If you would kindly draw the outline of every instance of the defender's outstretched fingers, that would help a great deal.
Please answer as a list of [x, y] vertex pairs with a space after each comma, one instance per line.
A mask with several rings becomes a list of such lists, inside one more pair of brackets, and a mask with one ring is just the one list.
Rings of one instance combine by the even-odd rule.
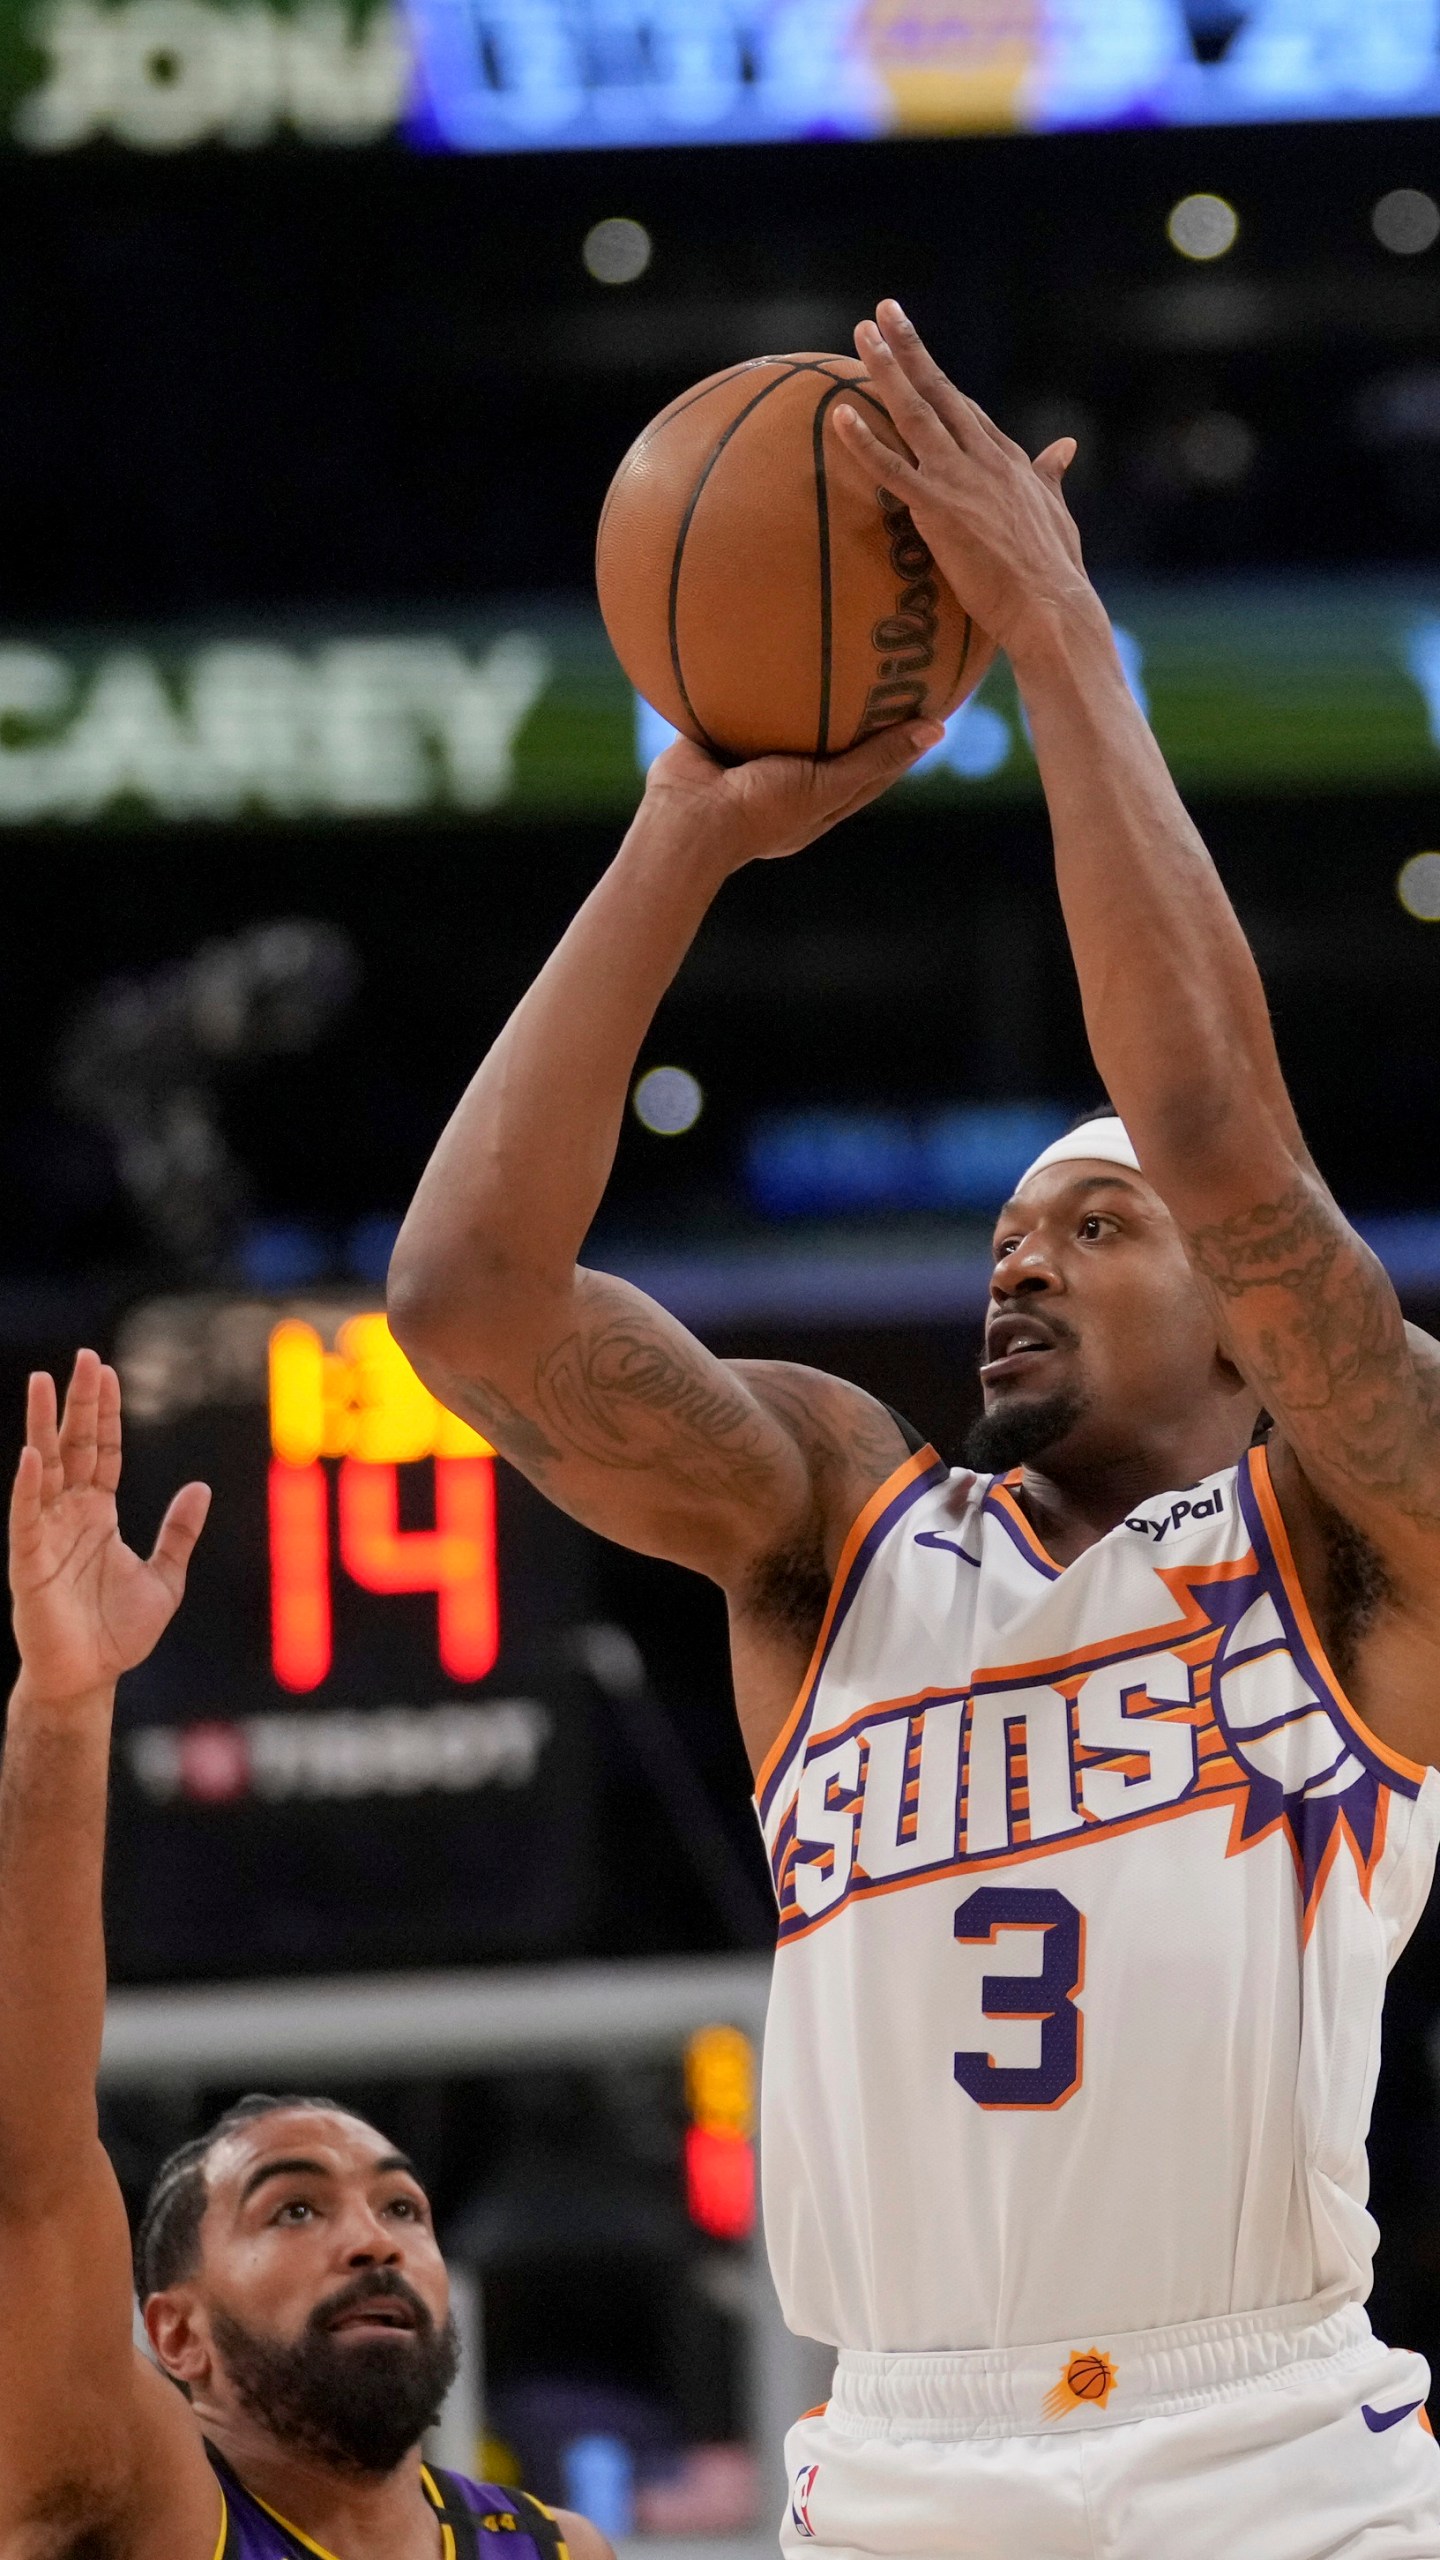
[[206, 1519], [212, 1498], [210, 1487], [197, 1480], [182, 1487], [172, 1499], [163, 1518], [149, 1562], [177, 1606], [184, 1591], [189, 1562]]
[[47, 1371], [31, 1373], [27, 1391], [27, 1445], [36, 1451], [42, 1465], [42, 1500], [53, 1500], [64, 1488], [64, 1468], [60, 1450], [57, 1419], [57, 1393], [54, 1379]]
[[87, 1347], [77, 1352], [59, 1429], [59, 1443], [66, 1489], [86, 1489], [93, 1483], [96, 1472], [101, 1365], [97, 1354]]
[[20, 1452], [11, 1492], [9, 1526], [12, 1565], [27, 1558], [40, 1539], [42, 1516], [43, 1463], [40, 1452], [32, 1440], [28, 1440]]
[[102, 1491], [113, 1494], [119, 1483], [122, 1459], [121, 1392], [117, 1371], [107, 1363], [102, 1365], [99, 1380], [96, 1443], [95, 1485]]

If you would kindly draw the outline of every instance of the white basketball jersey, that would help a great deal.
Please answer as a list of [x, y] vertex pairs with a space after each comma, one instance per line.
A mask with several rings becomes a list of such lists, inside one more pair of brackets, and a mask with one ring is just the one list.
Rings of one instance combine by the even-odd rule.
[[949, 1471], [924, 1449], [878, 1489], [851, 1531], [802, 1695], [756, 1786], [779, 1902], [779, 1940], [764, 2060], [763, 2163], [767, 2237], [786, 2319], [800, 2332], [848, 2348], [907, 2351], [1000, 2347], [1161, 2326], [1270, 2306], [1365, 2296], [1374, 2244], [1364, 2145], [1376, 2074], [1384, 1978], [1424, 1906], [1440, 1823], [1440, 1778], [1381, 1745], [1342, 1695], [1302, 1596], [1262, 1450], [1183, 1493], [1150, 1499], [1062, 1572], [1043, 1551], [1008, 1482]]

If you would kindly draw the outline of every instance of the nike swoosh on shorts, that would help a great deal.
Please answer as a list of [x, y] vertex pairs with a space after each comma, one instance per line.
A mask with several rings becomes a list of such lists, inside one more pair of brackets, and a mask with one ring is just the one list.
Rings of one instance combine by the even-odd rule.
[[1375, 2410], [1367, 2404], [1361, 2404], [1361, 2413], [1369, 2430], [1376, 2433], [1384, 2432], [1415, 2412], [1423, 2404], [1418, 2400], [1388, 2411]]

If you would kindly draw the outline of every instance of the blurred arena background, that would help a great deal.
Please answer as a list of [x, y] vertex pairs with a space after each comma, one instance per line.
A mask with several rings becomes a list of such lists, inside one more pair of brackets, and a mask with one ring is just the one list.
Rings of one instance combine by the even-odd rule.
[[[601, 493], [631, 436], [686, 381], [753, 352], [838, 347], [880, 292], [899, 293], [953, 372], [1031, 447], [1074, 431], [1073, 502], [1132, 677], [1258, 948], [1307, 1136], [1422, 1322], [1440, 1324], [1440, 0], [166, 0], [0, 0], [0, 864], [0, 1406], [18, 1431], [22, 1373], [92, 1339], [120, 1359], [133, 1419], [127, 1516], [142, 1529], [180, 1472], [210, 1475], [220, 1500], [180, 1626], [122, 1694], [109, 1900], [116, 1989], [103, 2095], [105, 2134], [133, 2198], [162, 2154], [244, 2086], [352, 2091], [421, 2163], [465, 2294], [469, 2358], [446, 2422], [448, 2459], [525, 2475], [650, 2550], [766, 2544], [783, 2424], [825, 2390], [825, 2360], [780, 2330], [754, 2229], [753, 2075], [767, 1970], [768, 1895], [729, 1707], [719, 1598], [565, 1524], [416, 1389], [376, 1316], [393, 1228], [452, 1098], [611, 848], [664, 731], [625, 688], [594, 611], [589, 558]], [[853, 1374], [953, 1449], [970, 1409], [988, 1219], [1016, 1166], [1093, 1096], [1024, 727], [1002, 667], [911, 783], [822, 851], [731, 886], [656, 1028], [593, 1258], [636, 1276], [722, 1349], [781, 1352]], [[1430, 1919], [1398, 1969], [1372, 2147], [1382, 2336], [1440, 2354], [1440, 1935]]]

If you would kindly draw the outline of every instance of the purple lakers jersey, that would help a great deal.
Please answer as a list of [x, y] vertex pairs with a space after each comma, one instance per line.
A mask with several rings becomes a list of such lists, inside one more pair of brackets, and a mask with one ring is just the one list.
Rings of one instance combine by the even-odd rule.
[[[429, 2466], [421, 2466], [422, 2492], [436, 2512], [441, 2532], [442, 2560], [547, 2560], [567, 2560], [566, 2546], [553, 2515], [538, 2501], [519, 2490], [505, 2490]], [[247, 2490], [214, 2447], [206, 2448], [220, 2484], [224, 2503], [215, 2560], [336, 2560], [322, 2547]]]

